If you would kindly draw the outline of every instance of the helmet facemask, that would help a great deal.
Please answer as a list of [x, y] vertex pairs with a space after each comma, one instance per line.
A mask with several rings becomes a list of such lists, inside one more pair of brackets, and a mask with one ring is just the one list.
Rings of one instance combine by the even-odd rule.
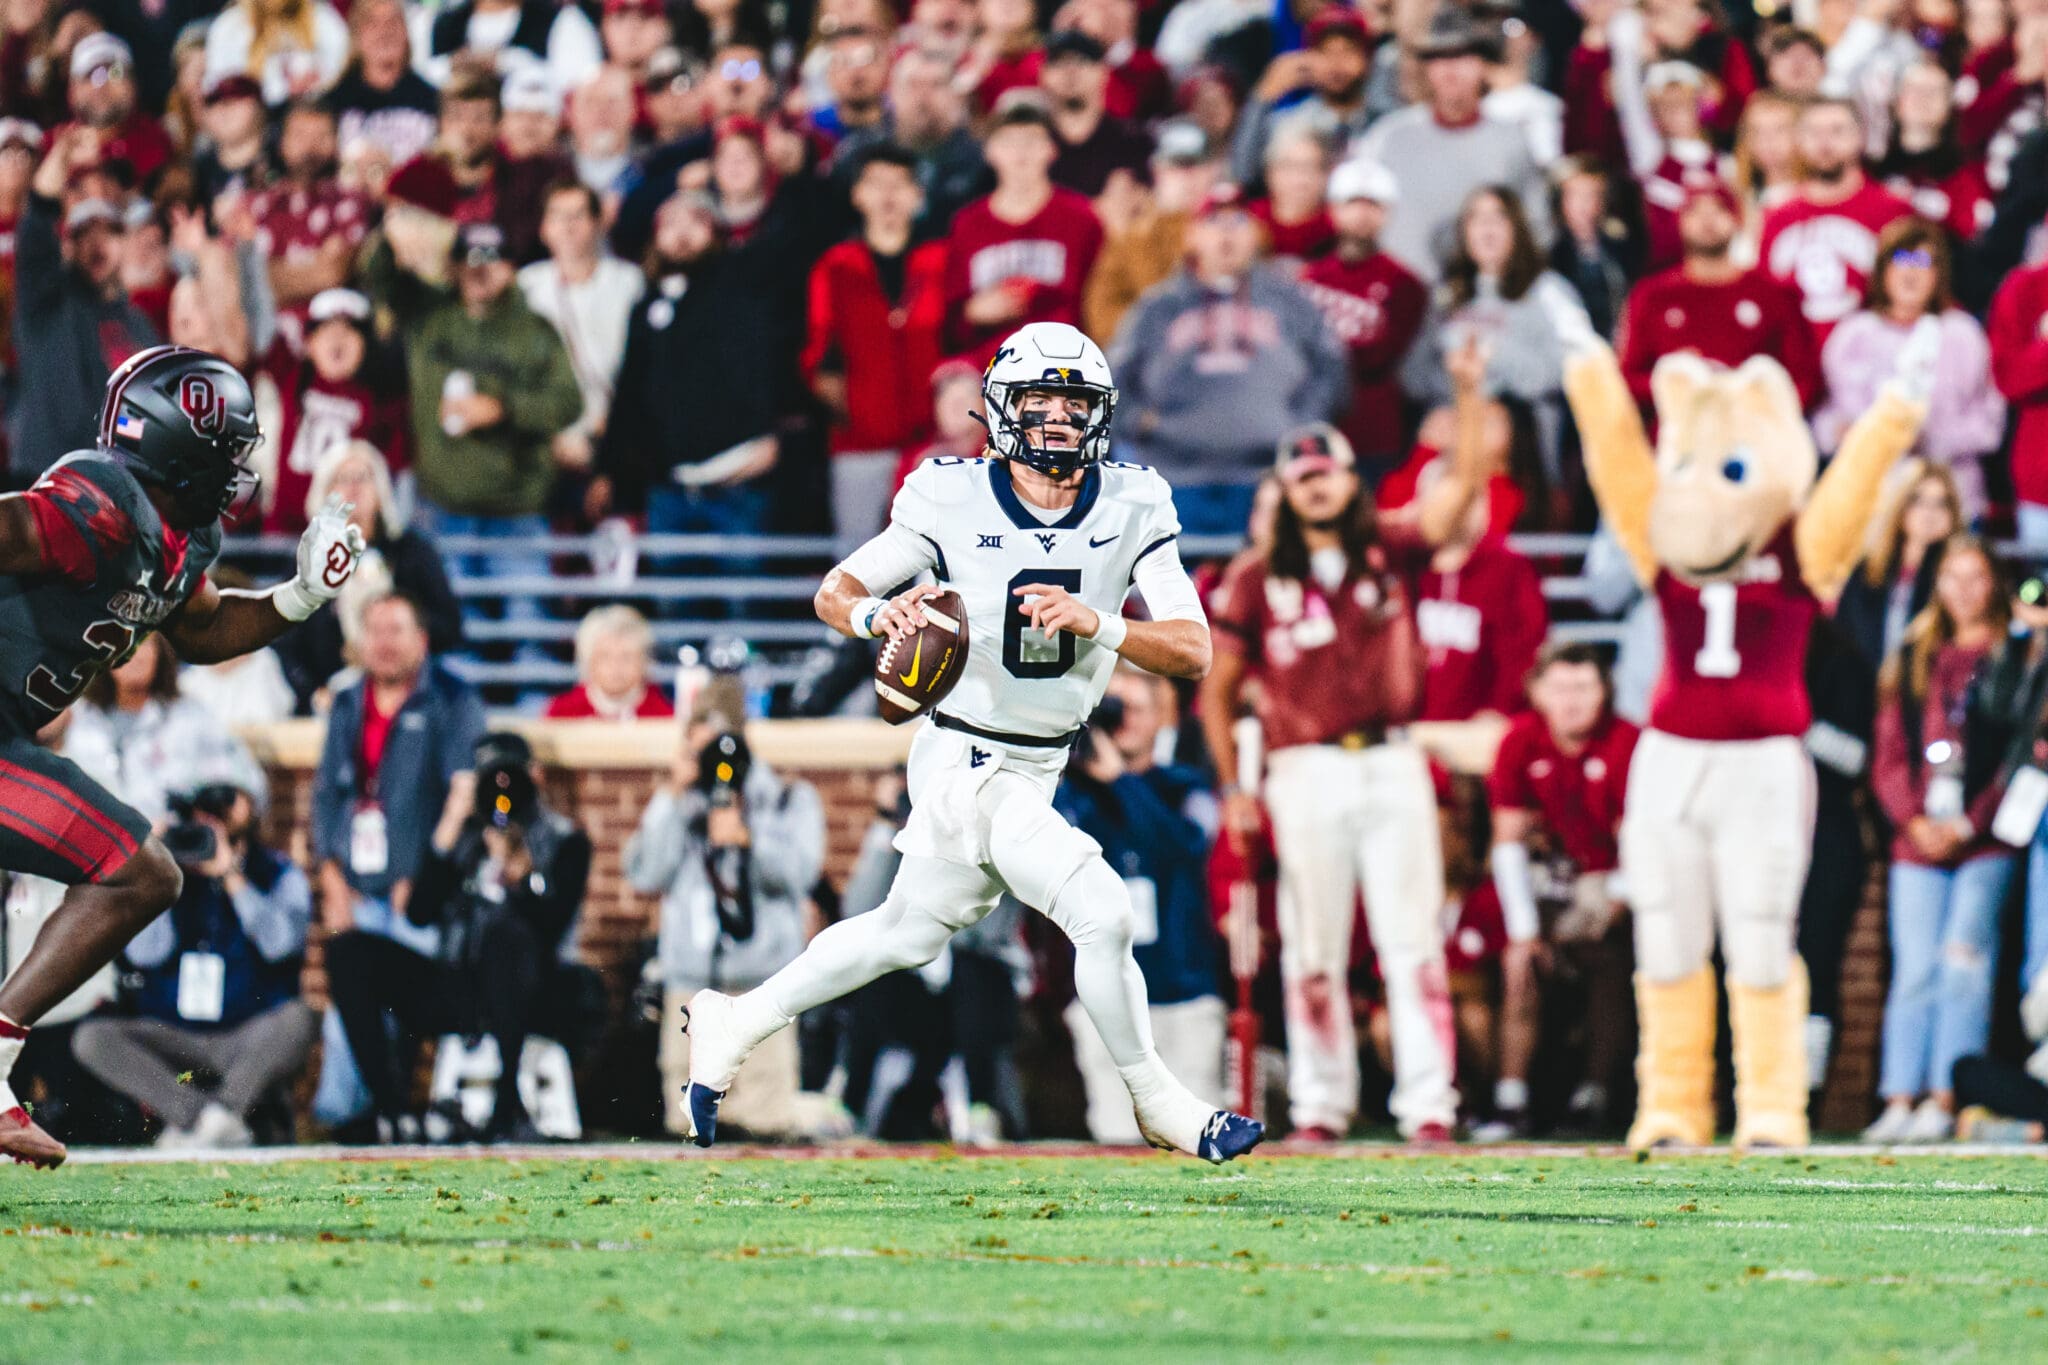
[[[989, 379], [984, 385], [991, 449], [998, 458], [1015, 461], [1057, 480], [1070, 477], [1078, 470], [1108, 458], [1111, 423], [1116, 400], [1116, 390], [1092, 383], [1053, 380], [1009, 383]], [[1087, 400], [1087, 416], [1079, 422], [1041, 410], [1026, 410], [1026, 397], [1033, 394], [1047, 394]], [[1075, 433], [1072, 445], [1048, 445], [1049, 429], [1065, 427]]]

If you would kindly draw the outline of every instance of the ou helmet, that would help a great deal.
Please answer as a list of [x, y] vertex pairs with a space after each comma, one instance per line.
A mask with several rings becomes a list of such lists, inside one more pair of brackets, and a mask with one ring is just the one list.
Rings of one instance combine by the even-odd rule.
[[[1111, 421], [1117, 396], [1110, 368], [1100, 348], [1077, 328], [1063, 323], [1030, 323], [1003, 341], [986, 369], [982, 384], [990, 449], [996, 458], [1016, 461], [1053, 478], [1066, 478], [1078, 469], [1101, 462], [1108, 457]], [[1028, 431], [1044, 422], [1020, 417], [1013, 407], [1026, 391], [1063, 393], [1091, 398], [1091, 407], [1075, 449], [1049, 449], [1033, 445], [1027, 438]]]
[[171, 521], [181, 529], [196, 529], [217, 520], [255, 487], [257, 477], [245, 463], [262, 438], [250, 385], [234, 367], [214, 355], [195, 348], [166, 345], [143, 350], [122, 364], [109, 378], [100, 418], [97, 447], [121, 460], [139, 482], [162, 490], [172, 501]]

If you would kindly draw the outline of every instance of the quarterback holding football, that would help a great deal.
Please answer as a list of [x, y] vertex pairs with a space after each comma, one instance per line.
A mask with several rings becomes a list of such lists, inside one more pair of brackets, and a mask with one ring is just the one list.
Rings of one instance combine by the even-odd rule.
[[[955, 932], [987, 916], [1005, 891], [1047, 915], [1076, 945], [1075, 988], [1129, 1088], [1140, 1129], [1153, 1144], [1222, 1163], [1261, 1141], [1263, 1125], [1200, 1100], [1164, 1067], [1151, 1036], [1143, 979], [1131, 952], [1135, 922], [1128, 891], [1093, 839], [1068, 825], [1051, 805], [1070, 747], [1106, 689], [1119, 657], [1156, 674], [1199, 679], [1211, 665], [1207, 619], [1177, 551], [1179, 524], [1167, 483], [1149, 468], [1106, 461], [1117, 392], [1101, 350], [1071, 325], [1040, 323], [1022, 328], [1000, 346], [982, 381], [989, 439], [985, 457], [930, 459], [910, 475], [895, 498], [888, 526], [828, 574], [815, 599], [819, 618], [849, 636], [890, 639], [878, 685], [888, 715], [929, 713], [908, 758], [911, 817], [895, 843], [904, 856], [889, 895], [877, 910], [825, 928], [794, 962], [743, 996], [701, 991], [689, 1003], [690, 1082], [687, 1108], [699, 1146], [713, 1142], [719, 1104], [752, 1049], [803, 1013], [888, 973], [931, 962]], [[1144, 595], [1151, 620], [1126, 620], [1120, 609], [1133, 585]], [[882, 595], [929, 572], [939, 581]], [[930, 598], [965, 613], [957, 623]]]

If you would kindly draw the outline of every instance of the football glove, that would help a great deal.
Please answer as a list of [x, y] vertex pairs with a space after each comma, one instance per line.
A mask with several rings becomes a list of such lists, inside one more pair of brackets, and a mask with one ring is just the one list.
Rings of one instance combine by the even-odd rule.
[[331, 496], [303, 533], [297, 549], [297, 576], [274, 591], [273, 600], [281, 614], [291, 621], [303, 621], [341, 593], [367, 548], [361, 529], [349, 520], [354, 505]]

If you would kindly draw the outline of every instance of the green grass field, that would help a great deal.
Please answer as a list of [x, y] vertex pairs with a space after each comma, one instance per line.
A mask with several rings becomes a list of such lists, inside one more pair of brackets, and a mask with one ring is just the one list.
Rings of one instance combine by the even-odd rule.
[[1412, 1157], [1365, 1151], [1357, 1155], [1264, 1157], [1221, 1170], [1174, 1158], [1033, 1156], [843, 1159], [453, 1160], [74, 1166], [50, 1175], [0, 1171], [0, 1359], [48, 1362], [591, 1359], [619, 1354], [663, 1360], [1273, 1361], [1467, 1358], [1669, 1360], [2042, 1359], [2048, 1342], [2048, 1161], [2023, 1158], [1776, 1157], [1772, 1158]]

